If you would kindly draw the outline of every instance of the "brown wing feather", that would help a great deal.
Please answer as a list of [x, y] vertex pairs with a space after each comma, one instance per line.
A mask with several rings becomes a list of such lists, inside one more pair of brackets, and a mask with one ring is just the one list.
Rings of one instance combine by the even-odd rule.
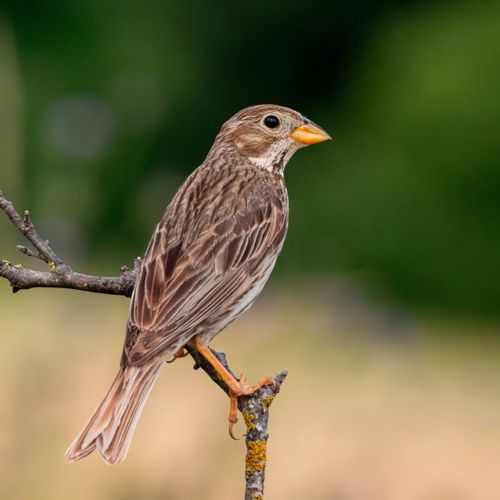
[[[178, 239], [169, 242], [167, 221], [172, 219], [166, 215], [158, 226], [149, 246], [144, 260], [143, 269], [134, 293], [122, 362], [138, 365], [166, 352], [170, 352], [185, 344], [202, 327], [206, 328], [220, 320], [252, 286], [258, 276], [273, 264], [284, 240], [287, 224], [286, 211], [279, 197], [266, 195], [266, 191], [249, 207], [241, 207], [238, 212], [219, 218], [215, 209], [197, 235], [184, 231]], [[180, 220], [179, 224], [185, 225], [185, 221]]]

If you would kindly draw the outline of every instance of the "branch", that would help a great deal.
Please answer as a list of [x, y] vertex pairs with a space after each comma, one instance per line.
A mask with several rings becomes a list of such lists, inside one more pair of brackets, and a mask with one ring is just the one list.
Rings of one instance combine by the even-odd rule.
[[[263, 386], [251, 396], [239, 396], [238, 401], [238, 408], [243, 415], [247, 430], [245, 437], [247, 451], [245, 461], [245, 475], [246, 483], [245, 500], [259, 500], [263, 499], [265, 473], [267, 454], [268, 427], [269, 409], [287, 375], [287, 371], [283, 370], [274, 376], [272, 384]], [[230, 390], [218, 375], [211, 364], [196, 351], [193, 347], [188, 344], [184, 347], [195, 360], [195, 369], [202, 368], [214, 382], [228, 395]], [[226, 368], [231, 371], [226, 361], [225, 354], [213, 351]]]
[[[8, 280], [14, 293], [18, 291], [38, 287], [66, 288], [97, 293], [131, 296], [136, 280], [139, 275], [142, 262], [140, 258], [135, 259], [133, 270], [125, 266], [121, 267], [121, 274], [115, 277], [100, 277], [74, 272], [52, 249], [48, 240], [41, 238], [31, 220], [29, 211], [25, 211], [24, 216], [20, 216], [11, 202], [6, 199], [0, 190], [0, 208], [14, 225], [27, 239], [31, 246], [17, 245], [17, 250], [26, 255], [45, 262], [49, 266], [49, 271], [35, 271], [0, 259], [0, 276]], [[285, 370], [275, 376], [272, 383], [261, 388], [251, 396], [242, 396], [238, 398], [238, 407], [244, 418], [247, 430], [245, 437], [247, 451], [245, 462], [245, 473], [246, 483], [245, 500], [259, 500], [263, 498], [268, 430], [269, 408], [287, 375]], [[211, 365], [190, 345], [184, 346], [195, 362], [195, 369], [201, 368], [228, 395], [230, 390]], [[232, 374], [224, 353], [213, 352]]]
[[41, 238], [31, 220], [29, 211], [25, 211], [24, 216], [20, 216], [11, 202], [7, 200], [0, 190], [0, 208], [14, 225], [25, 237], [31, 245], [31, 248], [23, 245], [17, 245], [17, 250], [26, 255], [45, 262], [49, 266], [49, 271], [37, 271], [24, 268], [20, 265], [13, 265], [8, 261], [0, 259], [0, 276], [8, 280], [14, 293], [20, 290], [38, 287], [67, 288], [98, 293], [131, 296], [132, 291], [142, 263], [140, 258], [135, 259], [133, 271], [124, 265], [121, 269], [121, 275], [114, 277], [98, 277], [74, 272], [54, 251], [47, 240]]

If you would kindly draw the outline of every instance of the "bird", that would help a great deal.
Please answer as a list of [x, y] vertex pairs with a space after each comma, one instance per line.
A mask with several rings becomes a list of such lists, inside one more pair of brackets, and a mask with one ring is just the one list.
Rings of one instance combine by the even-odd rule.
[[209, 346], [210, 341], [230, 323], [250, 308], [268, 280], [284, 242], [288, 227], [288, 196], [284, 178], [284, 167], [297, 150], [332, 138], [326, 131], [293, 109], [276, 105], [256, 105], [241, 110], [223, 124], [202, 164], [185, 180], [167, 207], [151, 238], [132, 294], [119, 370], [110, 388], [86, 425], [66, 451], [67, 462], [80, 460], [96, 450], [107, 464], [120, 463], [126, 456], [141, 412], [161, 369], [165, 364], [185, 355], [184, 346], [191, 346], [210, 363], [229, 388], [230, 404], [230, 430], [236, 419], [236, 397], [250, 395], [273, 380], [268, 377], [253, 385], [246, 385], [244, 375], [237, 380]]

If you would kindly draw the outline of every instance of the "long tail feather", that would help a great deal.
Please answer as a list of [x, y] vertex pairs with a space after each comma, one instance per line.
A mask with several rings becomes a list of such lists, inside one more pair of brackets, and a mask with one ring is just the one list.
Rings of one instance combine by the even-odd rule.
[[114, 464], [123, 460], [126, 456], [140, 415], [154, 383], [158, 376], [162, 364], [157, 363], [141, 367], [127, 366], [120, 369], [111, 387], [101, 403], [87, 424], [68, 449], [66, 453], [66, 458], [70, 463], [84, 458], [97, 448], [103, 459], [109, 464]]

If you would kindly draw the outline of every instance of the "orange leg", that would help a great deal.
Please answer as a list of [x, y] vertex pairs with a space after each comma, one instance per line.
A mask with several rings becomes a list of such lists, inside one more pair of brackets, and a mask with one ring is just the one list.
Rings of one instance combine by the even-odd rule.
[[229, 433], [231, 438], [235, 439], [233, 432], [233, 427], [237, 422], [237, 398], [240, 396], [249, 396], [265, 385], [272, 383], [271, 377], [266, 377], [258, 383], [251, 385], [244, 384], [246, 377], [242, 374], [239, 381], [234, 379], [232, 375], [217, 358], [208, 347], [202, 346], [197, 336], [194, 336], [194, 344], [196, 349], [213, 367], [222, 380], [225, 382], [229, 389], [230, 404], [229, 423]]

